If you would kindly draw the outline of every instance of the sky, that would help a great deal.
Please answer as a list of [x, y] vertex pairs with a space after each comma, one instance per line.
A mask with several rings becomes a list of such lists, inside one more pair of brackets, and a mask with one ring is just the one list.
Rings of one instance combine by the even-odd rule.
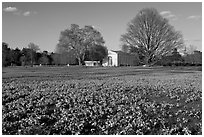
[[193, 45], [198, 50], [202, 50], [202, 2], [151, 2], [121, 2], [97, 2], [93, 3], [89, 2], [79, 2], [75, 3], [71, 2], [40, 2], [36, 3], [32, 2], [15, 2], [17, 3], [9, 2], [2, 2], [2, 41], [8, 43], [10, 48], [19, 48], [28, 47], [29, 42], [32, 42], [38, 45], [42, 51], [54, 52], [60, 36], [60, 32], [70, 27], [71, 24], [77, 24], [81, 27], [88, 25], [92, 25], [99, 31], [100, 31], [105, 41], [106, 47], [110, 50], [121, 50], [121, 43], [120, 39], [121, 35], [127, 32], [127, 25], [138, 13], [138, 12], [144, 8], [156, 8], [160, 14], [169, 20], [170, 25], [174, 26], [175, 30], [179, 31], [182, 33], [186, 46]]

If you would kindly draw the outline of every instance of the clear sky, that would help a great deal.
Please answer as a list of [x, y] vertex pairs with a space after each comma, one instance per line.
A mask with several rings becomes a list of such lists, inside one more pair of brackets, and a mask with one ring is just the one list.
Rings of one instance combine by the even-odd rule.
[[84, 3], [80, 2], [76, 3], [67, 2], [63, 3], [59, 2], [51, 3], [46, 2], [44, 3], [30, 3], [32, 2], [25, 3], [21, 2], [17, 3], [8, 3], [2, 2], [2, 41], [8, 43], [10, 48], [14, 48], [18, 47], [21, 49], [26, 46], [31, 42], [32, 42], [40, 46], [41, 51], [46, 50], [50, 52], [54, 51], [59, 39], [60, 33], [63, 30], [70, 27], [70, 25], [74, 23], [80, 25], [80, 27], [84, 27], [84, 25], [91, 25], [101, 32], [106, 44], [107, 48], [113, 50], [120, 50], [120, 36], [126, 32], [127, 27], [127, 23], [134, 18], [139, 11], [144, 8], [156, 8], [161, 15], [169, 19], [170, 21], [169, 23], [174, 26], [177, 31], [181, 31], [184, 39], [187, 46], [191, 44], [197, 47], [197, 50], [202, 50], [202, 3], [200, 2], [194, 3], [190, 2], [186, 3], [182, 2], [180, 3], [176, 2], [168, 3], [167, 2], [161, 3], [156, 2], [152, 3], [148, 2], [140, 3], [142, 2], [123, 3], [115, 2], [111, 3], [107, 2], [99, 3], [100, 2], [92, 3]]

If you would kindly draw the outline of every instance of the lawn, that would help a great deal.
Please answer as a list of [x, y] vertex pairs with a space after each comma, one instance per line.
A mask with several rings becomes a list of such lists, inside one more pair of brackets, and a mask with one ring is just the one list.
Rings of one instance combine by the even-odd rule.
[[73, 66], [65, 67], [12, 67], [2, 68], [2, 130], [3, 134], [38, 134], [45, 135], [54, 134], [58, 135], [63, 134], [94, 134], [98, 135], [129, 134], [151, 134], [149, 135], [157, 134], [165, 135], [172, 134], [202, 134], [202, 74], [201, 67], [109, 67], [85, 67]]

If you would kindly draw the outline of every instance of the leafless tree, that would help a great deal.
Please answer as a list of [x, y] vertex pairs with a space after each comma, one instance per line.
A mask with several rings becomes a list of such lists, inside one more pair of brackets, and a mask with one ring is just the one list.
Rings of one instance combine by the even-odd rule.
[[135, 18], [128, 23], [127, 33], [121, 36], [121, 41], [125, 44], [131, 47], [135, 47], [136, 48], [142, 62], [146, 64], [152, 64], [162, 57], [170, 53], [173, 49], [177, 48], [178, 49], [182, 47], [183, 45], [183, 39], [181, 33], [177, 31], [175, 31], [174, 27], [169, 24], [168, 20], [164, 18], [160, 15], [156, 9], [150, 8], [145, 8], [138, 13]]

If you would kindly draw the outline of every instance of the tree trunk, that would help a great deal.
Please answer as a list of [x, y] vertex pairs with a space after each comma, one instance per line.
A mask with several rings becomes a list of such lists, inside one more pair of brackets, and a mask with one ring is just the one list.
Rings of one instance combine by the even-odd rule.
[[31, 49], [31, 67], [33, 67], [33, 51]]
[[147, 54], [144, 61], [145, 65], [149, 66], [150, 64], [150, 56], [148, 55]]
[[80, 56], [78, 59], [77, 57], [79, 65], [80, 67], [82, 65]]
[[85, 57], [85, 52], [84, 54], [83, 52], [81, 61], [84, 65], [85, 61], [84, 63]]

